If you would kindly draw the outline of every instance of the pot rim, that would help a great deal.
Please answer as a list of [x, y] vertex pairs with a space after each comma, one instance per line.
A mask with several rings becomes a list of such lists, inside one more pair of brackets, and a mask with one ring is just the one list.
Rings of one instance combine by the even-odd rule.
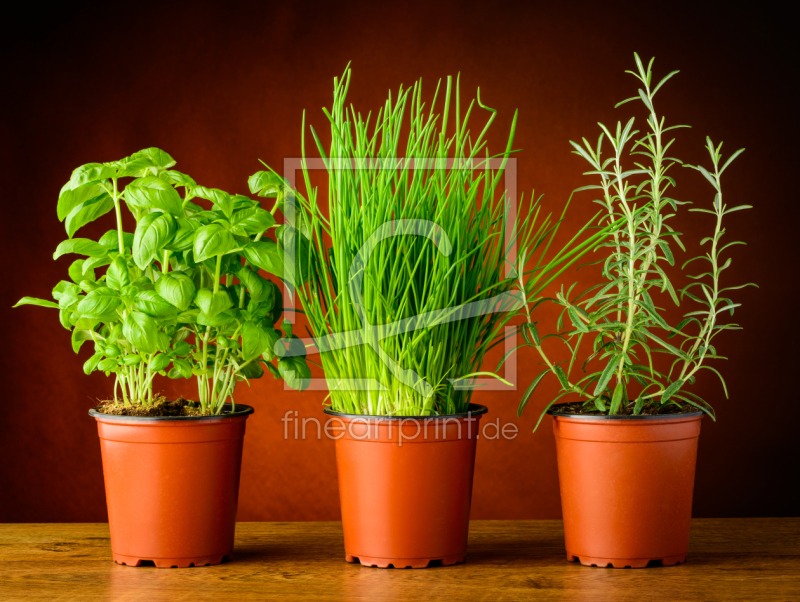
[[571, 402], [567, 402], [560, 404], [556, 404], [547, 409], [546, 413], [554, 417], [591, 421], [614, 420], [677, 420], [702, 416], [706, 413], [700, 410], [693, 412], [676, 414], [656, 415], [580, 415], [562, 412], [558, 412], [557, 408]]
[[322, 410], [326, 415], [355, 420], [381, 421], [386, 420], [428, 420], [461, 419], [477, 417], [487, 413], [488, 409], [485, 405], [470, 403], [468, 407], [468, 411], [463, 413], [443, 415], [415, 416], [377, 415], [355, 414], [351, 414], [333, 411], [328, 405]]
[[[177, 421], [192, 421], [217, 420], [227, 418], [237, 418], [247, 416], [254, 413], [254, 408], [244, 404], [236, 404], [236, 411], [232, 413], [230, 412], [217, 415], [199, 416], [137, 416], [115, 415], [102, 413], [97, 410], [100, 406], [96, 406], [89, 409], [89, 415], [96, 419], [101, 418], [105, 420], [135, 421], [146, 422]], [[232, 404], [226, 403], [222, 408], [230, 408]]]

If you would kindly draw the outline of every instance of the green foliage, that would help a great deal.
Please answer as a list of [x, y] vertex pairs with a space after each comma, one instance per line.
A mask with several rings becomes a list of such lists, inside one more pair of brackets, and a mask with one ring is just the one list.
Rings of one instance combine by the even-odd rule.
[[[283, 276], [296, 288], [314, 336], [331, 344], [320, 349], [333, 410], [351, 413], [378, 415], [450, 414], [467, 411], [475, 376], [493, 373], [478, 372], [488, 349], [503, 341], [504, 326], [523, 305], [509, 256], [514, 246], [533, 258], [538, 245], [538, 263], [526, 275], [525, 293], [534, 299], [556, 274], [594, 243], [573, 241], [547, 263], [542, 258], [559, 225], [538, 218], [538, 201], [529, 203], [518, 219], [500, 185], [512, 148], [516, 114], [505, 150], [493, 158], [487, 150], [486, 135], [497, 113], [476, 99], [463, 114], [459, 89], [450, 79], [438, 89], [429, 110], [424, 106], [420, 82], [390, 98], [376, 116], [364, 118], [345, 103], [351, 75], [348, 69], [341, 80], [334, 80], [333, 108], [324, 111], [331, 125], [331, 147], [326, 150], [312, 127], [311, 131], [328, 174], [328, 199], [320, 199], [304, 159], [305, 194], [289, 189], [286, 181], [270, 171], [257, 172], [249, 180], [251, 192], [281, 201], [286, 215], [297, 214], [278, 234], [279, 245], [260, 243], [248, 245], [242, 253], [250, 262], [268, 272], [282, 276], [284, 266], [294, 264], [293, 274]], [[279, 361], [279, 371], [291, 382], [306, 372], [289, 353]], [[488, 118], [476, 139], [469, 134], [470, 115], [481, 108]], [[445, 101], [441, 115], [436, 110], [440, 90]]]
[[[123, 403], [152, 403], [154, 377], [159, 374], [175, 378], [197, 377], [199, 400], [204, 413], [219, 413], [233, 394], [236, 383], [264, 375], [263, 364], [276, 376], [285, 371], [272, 363], [282, 335], [272, 327], [283, 311], [281, 289], [249, 267], [245, 247], [278, 246], [263, 235], [276, 225], [273, 215], [278, 203], [268, 212], [250, 198], [196, 185], [194, 179], [171, 168], [176, 161], [162, 150], [151, 147], [116, 162], [87, 164], [76, 169], [59, 194], [57, 212], [70, 238], [58, 245], [53, 259], [72, 253], [87, 258], [74, 260], [67, 271], [72, 282], [62, 280], [53, 290], [54, 302], [25, 296], [15, 305], [36, 305], [58, 309], [61, 324], [71, 332], [72, 346], [76, 353], [90, 340], [95, 348], [82, 367], [87, 375], [96, 370], [115, 375], [114, 399]], [[116, 229], [107, 231], [98, 241], [72, 237], [80, 228], [114, 209]], [[288, 383], [297, 389], [307, 386], [309, 374], [305, 359], [297, 357]], [[137, 223], [133, 234], [122, 230], [122, 207], [127, 208]], [[192, 199], [207, 199], [213, 206], [206, 211]], [[125, 178], [134, 178], [123, 187]]]
[[[571, 357], [568, 372], [551, 363], [540, 342], [525, 341], [538, 351], [549, 371], [558, 376], [562, 396], [576, 393], [600, 412], [611, 414], [639, 414], [647, 401], [665, 405], [681, 402], [695, 406], [714, 417], [712, 406], [687, 389], [701, 369], [716, 370], [705, 363], [720, 358], [712, 340], [724, 330], [739, 329], [736, 324], [722, 322], [723, 314], [740, 306], [728, 298], [726, 292], [754, 284], [720, 288], [721, 277], [733, 260], [722, 253], [740, 241], [721, 245], [724, 216], [750, 206], [729, 207], [723, 202], [721, 175], [742, 150], [737, 151], [722, 164], [721, 146], [706, 140], [712, 167], [683, 165], [699, 172], [715, 188], [710, 208], [688, 209], [713, 216], [712, 235], [700, 241], [709, 251], [676, 266], [674, 245], [684, 250], [681, 234], [670, 225], [680, 206], [690, 203], [673, 198], [675, 168], [683, 164], [669, 152], [674, 141], [666, 133], [685, 126], [665, 126], [665, 119], [656, 112], [654, 97], [665, 82], [679, 72], [673, 71], [653, 87], [652, 59], [646, 68], [635, 54], [637, 72], [629, 71], [642, 84], [637, 95], [616, 105], [640, 100], [647, 112], [646, 129], [642, 132], [634, 129], [634, 117], [612, 130], [603, 125], [597, 144], [571, 142], [573, 152], [588, 162], [591, 168], [586, 174], [598, 179], [599, 183], [578, 189], [596, 191], [601, 197], [593, 201], [603, 207], [599, 224], [608, 227], [608, 236], [601, 247], [608, 252], [601, 262], [604, 281], [576, 296], [562, 288], [554, 301], [563, 308], [558, 326], [563, 331], [565, 314], [571, 327], [555, 336], [567, 345]], [[662, 300], [666, 303], [692, 302], [700, 308], [692, 308], [677, 325], [671, 326], [663, 316]], [[678, 290], [673, 286], [670, 275], [683, 272], [691, 283]], [[698, 273], [685, 270], [690, 265], [704, 265]], [[572, 369], [583, 356], [581, 373]], [[582, 352], [582, 342], [590, 345], [589, 352]], [[610, 155], [603, 155], [610, 143]], [[587, 369], [591, 362], [599, 369]]]

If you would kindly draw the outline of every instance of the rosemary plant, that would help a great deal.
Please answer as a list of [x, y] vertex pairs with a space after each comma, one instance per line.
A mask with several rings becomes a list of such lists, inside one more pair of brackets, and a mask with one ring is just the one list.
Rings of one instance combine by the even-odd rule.
[[[740, 328], [735, 324], [722, 322], [723, 315], [741, 305], [728, 298], [728, 292], [755, 284], [721, 287], [721, 277], [733, 260], [722, 256], [732, 245], [745, 244], [737, 241], [722, 244], [724, 217], [735, 211], [751, 208], [748, 204], [730, 207], [723, 200], [721, 178], [724, 171], [744, 149], [736, 151], [723, 164], [721, 146], [706, 138], [712, 167], [683, 165], [701, 173], [715, 189], [710, 208], [693, 207], [689, 211], [713, 215], [712, 234], [700, 243], [709, 246], [708, 252], [684, 262], [680, 268], [692, 282], [676, 292], [667, 273], [675, 264], [672, 242], [685, 251], [680, 234], [670, 224], [680, 205], [690, 204], [671, 197], [677, 181], [667, 172], [683, 163], [667, 153], [675, 140], [666, 134], [682, 125], [666, 126], [664, 117], [656, 113], [655, 94], [679, 71], [673, 71], [653, 86], [652, 59], [646, 68], [635, 54], [637, 72], [628, 71], [642, 83], [637, 95], [616, 105], [640, 100], [647, 112], [646, 130], [641, 133], [634, 129], [634, 117], [611, 132], [604, 125], [596, 146], [583, 139], [583, 144], [571, 143], [575, 153], [587, 161], [599, 183], [578, 189], [599, 191], [601, 198], [594, 201], [603, 207], [602, 225], [610, 226], [607, 239], [601, 247], [609, 252], [600, 262], [605, 280], [572, 298], [573, 285], [552, 299], [562, 307], [557, 326], [559, 333], [540, 337], [530, 315], [522, 330], [526, 343], [538, 352], [545, 367], [526, 390], [519, 407], [520, 414], [540, 382], [549, 372], [556, 376], [562, 390], [547, 408], [565, 395], [578, 394], [590, 410], [610, 415], [666, 412], [683, 402], [714, 416], [713, 407], [689, 389], [702, 369], [711, 371], [721, 379], [727, 397], [726, 381], [708, 361], [722, 358], [712, 342], [721, 332]], [[686, 313], [678, 325], [669, 325], [657, 303], [659, 294], [677, 304], [688, 299], [700, 307]], [[569, 351], [569, 360], [553, 362], [542, 346], [547, 338], [563, 341]], [[686, 270], [697, 261], [704, 266], [697, 274]], [[586, 370], [591, 361], [601, 362], [598, 370]], [[581, 351], [584, 340], [592, 346], [588, 352]], [[608, 143], [612, 147], [609, 156], [602, 155]]]
[[[25, 296], [17, 305], [32, 304], [58, 309], [62, 325], [72, 331], [72, 345], [76, 354], [84, 342], [93, 341], [95, 353], [83, 365], [87, 375], [96, 370], [115, 375], [114, 403], [151, 405], [154, 401], [153, 384], [156, 374], [177, 378], [197, 376], [200, 407], [203, 414], [218, 414], [232, 397], [236, 383], [261, 376], [265, 365], [278, 378], [282, 371], [271, 363], [275, 358], [275, 344], [282, 336], [274, 327], [283, 312], [281, 290], [252, 267], [271, 267], [275, 243], [263, 235], [276, 225], [273, 217], [277, 204], [270, 213], [250, 198], [200, 186], [189, 176], [171, 168], [176, 162], [164, 151], [152, 147], [116, 162], [87, 164], [75, 170], [59, 196], [58, 217], [64, 222], [69, 238], [58, 246], [53, 258], [72, 252], [89, 258], [75, 260], [68, 270], [72, 282], [62, 281], [53, 289], [54, 302]], [[117, 227], [100, 237], [99, 241], [73, 237], [77, 230], [113, 210]], [[285, 372], [292, 386], [303, 388], [305, 381], [297, 374], [305, 364], [302, 358], [294, 359], [295, 371]], [[123, 203], [136, 221], [135, 233], [125, 233], [121, 224]], [[208, 210], [193, 202], [198, 199], [212, 201]], [[135, 178], [123, 187], [122, 179]], [[103, 275], [96, 270], [108, 266]]]
[[477, 104], [473, 100], [463, 115], [458, 84], [447, 78], [442, 115], [434, 110], [442, 88], [438, 85], [429, 111], [423, 103], [421, 82], [390, 97], [372, 121], [345, 104], [352, 72], [348, 69], [341, 79], [334, 79], [333, 108], [324, 111], [331, 125], [331, 145], [327, 152], [312, 126], [311, 130], [329, 178], [326, 202], [312, 185], [303, 138], [303, 172], [306, 196], [296, 191], [283, 195], [298, 202], [291, 232], [308, 232], [307, 246], [291, 244], [302, 279], [296, 290], [319, 348], [333, 410], [357, 414], [410, 416], [467, 412], [477, 376], [502, 377], [480, 369], [487, 351], [504, 340], [504, 326], [523, 306], [512, 250], [516, 248], [527, 258], [539, 257], [523, 278], [526, 297], [535, 299], [550, 281], [598, 240], [599, 234], [579, 242], [578, 235], [548, 261], [543, 260], [560, 222], [539, 218], [539, 201], [531, 200], [523, 218], [511, 211], [510, 199], [500, 185], [512, 148], [516, 119], [515, 115], [505, 150], [495, 158], [488, 153], [486, 138], [497, 111], [482, 104], [478, 90], [477, 106], [489, 115], [477, 138], [470, 136], [469, 120]]

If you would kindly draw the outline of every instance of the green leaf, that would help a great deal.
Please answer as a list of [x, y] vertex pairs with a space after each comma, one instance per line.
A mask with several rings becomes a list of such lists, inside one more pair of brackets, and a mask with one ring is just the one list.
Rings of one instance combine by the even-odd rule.
[[65, 186], [72, 190], [74, 190], [89, 183], [106, 180], [115, 176], [115, 169], [99, 163], [89, 163], [76, 168], [73, 172], [69, 181]]
[[96, 289], [85, 296], [80, 302], [77, 307], [77, 311], [80, 316], [94, 319], [106, 322], [113, 320], [117, 317], [117, 309], [122, 301], [114, 290], [105, 287]]
[[146, 176], [133, 181], [125, 189], [125, 199], [129, 205], [139, 208], [146, 208], [159, 210], [177, 216], [183, 216], [182, 200], [179, 194], [170, 184], [155, 176]]
[[519, 405], [517, 415], [520, 417], [529, 400], [535, 390], [543, 378], [549, 372], [549, 368], [540, 373], [533, 381], [526, 390], [522, 397], [521, 401]]
[[[84, 266], [85, 260], [81, 259], [73, 261], [68, 270], [68, 273], [71, 279], [77, 284], [79, 284], [85, 278], [84, 273]], [[91, 279], [94, 280], [94, 273], [91, 269]]]
[[564, 390], [568, 390], [570, 388], [567, 377], [563, 369], [558, 365], [553, 366], [553, 370], [557, 377], [561, 385]]
[[600, 395], [605, 389], [613, 375], [618, 364], [619, 358], [617, 355], [612, 355], [602, 373], [593, 393], [596, 396]]
[[226, 253], [233, 248], [235, 243], [232, 235], [219, 224], [213, 223], [199, 228], [195, 234], [194, 243], [194, 258], [197, 263], [201, 262], [212, 257]]
[[80, 330], [76, 328], [72, 333], [71, 338], [71, 342], [74, 353], [78, 353], [82, 344], [86, 341], [93, 340], [94, 334], [92, 331], [86, 330]]
[[252, 362], [243, 366], [238, 374], [248, 379], [257, 379], [262, 377], [264, 373], [263, 369], [258, 362]]
[[59, 221], [64, 221], [71, 212], [76, 208], [94, 199], [98, 200], [106, 197], [111, 198], [105, 187], [100, 184], [95, 182], [84, 185], [74, 190], [68, 187], [68, 183], [61, 191], [57, 206], [57, 213]]
[[247, 267], [243, 267], [237, 275], [242, 283], [246, 288], [249, 293], [252, 300], [258, 302], [263, 302], [266, 304], [272, 304], [274, 299], [272, 287], [269, 286], [269, 281], [265, 279], [258, 274]]
[[538, 331], [536, 328], [535, 323], [525, 323], [520, 326], [523, 338], [529, 346], [534, 346], [539, 347], [541, 343]]
[[165, 369], [169, 364], [171, 360], [168, 354], [162, 353], [156, 356], [149, 364], [151, 371], [155, 372], [159, 372]]
[[181, 186], [188, 189], [192, 189], [197, 185], [194, 179], [189, 176], [188, 175], [176, 170], [168, 170], [159, 175], [161, 177], [169, 182], [174, 186]]
[[211, 189], [201, 186], [196, 186], [192, 192], [198, 197], [211, 201], [227, 218], [232, 218], [234, 202], [232, 197], [227, 193], [218, 189]]
[[128, 266], [124, 258], [118, 255], [109, 267], [106, 273], [106, 284], [111, 288], [120, 291], [125, 287], [131, 284]]
[[242, 252], [248, 262], [269, 273], [279, 277], [283, 277], [283, 263], [280, 252], [276, 243], [270, 240], [264, 240], [251, 243], [244, 247]]
[[185, 311], [188, 309], [195, 297], [196, 292], [196, 288], [192, 280], [188, 275], [178, 272], [163, 274], [155, 284], [155, 289], [161, 297], [180, 310]]
[[621, 405], [625, 394], [625, 386], [624, 381], [619, 381], [616, 386], [613, 393], [609, 414], [614, 415], [618, 414]]
[[289, 272], [279, 276], [285, 279], [294, 286], [301, 286], [307, 281], [310, 271], [311, 246], [307, 237], [290, 225], [284, 225], [277, 228], [276, 235], [281, 253], [282, 263]]
[[192, 248], [195, 233], [200, 226], [198, 222], [179, 217], [177, 220], [177, 229], [171, 242], [165, 248], [171, 251], [184, 251]]
[[683, 379], [679, 379], [668, 386], [662, 395], [661, 400], [662, 404], [666, 403], [676, 392], [680, 390], [684, 383]]
[[248, 185], [251, 193], [263, 197], [276, 197], [281, 194], [286, 184], [284, 179], [269, 171], [259, 171], [248, 178]]
[[200, 289], [197, 293], [195, 301], [197, 305], [202, 311], [207, 320], [213, 319], [216, 315], [233, 306], [233, 303], [228, 293], [223, 290], [218, 291], [215, 293], [208, 289]]
[[101, 353], [97, 353], [92, 356], [84, 363], [83, 368], [84, 373], [87, 375], [91, 374], [97, 367], [99, 363], [103, 358], [103, 356]]
[[107, 373], [112, 371], [116, 371], [117, 367], [118, 367], [117, 360], [112, 358], [106, 358], [99, 362], [97, 367], [99, 370]]
[[13, 307], [17, 307], [23, 305], [33, 305], [58, 309], [59, 305], [53, 302], [32, 297], [22, 297]]
[[57, 259], [63, 255], [71, 253], [93, 257], [104, 257], [108, 252], [108, 248], [92, 240], [83, 238], [76, 238], [61, 242], [54, 253], [53, 260]]
[[219, 327], [228, 325], [235, 320], [234, 314], [230, 311], [226, 310], [218, 313], [215, 315], [210, 317], [202, 312], [198, 313], [196, 319], [197, 323], [204, 326]]
[[[107, 231], [98, 241], [98, 243], [112, 250], [118, 250], [118, 231], [116, 229]], [[127, 248], [131, 248], [133, 244], [134, 236], [132, 233], [123, 232], [123, 246]]]
[[148, 315], [138, 311], [133, 311], [127, 317], [123, 326], [123, 333], [125, 338], [139, 351], [147, 354], [151, 354], [157, 351], [159, 346], [158, 327], [156, 321]]
[[231, 219], [231, 224], [234, 229], [239, 229], [243, 235], [253, 235], [261, 233], [265, 231], [276, 223], [272, 214], [265, 210], [259, 207], [251, 207], [238, 212], [233, 215]]
[[242, 330], [242, 349], [244, 361], [248, 361], [256, 358], [267, 350], [271, 350], [275, 337], [253, 320], [249, 320], [244, 323]]
[[607, 409], [603, 400], [601, 397], [597, 397], [593, 400], [597, 410], [604, 413], [608, 410]]
[[311, 372], [304, 358], [296, 357], [284, 357], [279, 360], [278, 367], [280, 373], [286, 383], [289, 387], [299, 391], [305, 390], [310, 384]]
[[145, 156], [137, 156], [135, 154], [119, 161], [117, 165], [117, 177], [131, 177], [138, 178], [146, 175], [151, 169], [156, 167], [151, 159]]
[[153, 291], [142, 291], [137, 294], [134, 304], [135, 308], [143, 313], [155, 318], [172, 318], [176, 317], [178, 312], [176, 307], [164, 299], [157, 293]]
[[73, 208], [66, 218], [65, 227], [67, 234], [71, 238], [77, 230], [112, 210], [114, 207], [113, 199], [107, 194], [104, 196], [99, 196], [88, 200]]
[[150, 160], [152, 164], [162, 169], [167, 169], [176, 165], [176, 162], [169, 154], [162, 150], [155, 147], [151, 147], [139, 151], [133, 154], [131, 158], [146, 158]]
[[169, 213], [152, 212], [144, 216], [137, 225], [133, 245], [133, 258], [136, 265], [143, 270], [149, 265], [157, 255], [172, 239], [177, 228], [175, 220]]

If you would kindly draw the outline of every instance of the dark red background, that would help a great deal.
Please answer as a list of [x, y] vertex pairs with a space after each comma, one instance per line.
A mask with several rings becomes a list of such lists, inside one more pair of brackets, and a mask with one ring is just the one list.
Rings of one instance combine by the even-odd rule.
[[[519, 191], [545, 193], [546, 209], [557, 211], [572, 189], [585, 184], [582, 161], [570, 154], [567, 140], [597, 136], [596, 120], [611, 123], [629, 114], [612, 106], [635, 91], [633, 79], [622, 72], [632, 67], [632, 52], [657, 57], [657, 73], [682, 69], [659, 98], [670, 123], [691, 123], [695, 128], [681, 132], [676, 152], [690, 162], [704, 161], [703, 136], [726, 140], [726, 149], [748, 148], [725, 180], [726, 200], [756, 206], [729, 218], [729, 236], [745, 239], [750, 246], [736, 248], [728, 283], [755, 280], [762, 286], [736, 295], [745, 304], [736, 317], [746, 330], [721, 339], [731, 399], [726, 401], [717, 382], [708, 377], [696, 387], [717, 409], [719, 422], [703, 421], [695, 500], [695, 516], [777, 516], [797, 514], [796, 425], [797, 171], [796, 35], [788, 15], [761, 2], [742, 12], [731, 4], [621, 3], [338, 3], [322, 8], [305, 3], [230, 3], [88, 4], [81, 8], [32, 9], [3, 16], [2, 172], [2, 344], [3, 406], [0, 422], [0, 521], [102, 521], [107, 519], [96, 427], [85, 411], [110, 392], [110, 382], [98, 374], [87, 377], [80, 370], [88, 350], [76, 357], [54, 311], [31, 307], [9, 309], [23, 294], [44, 297], [67, 270], [70, 258], [52, 262], [52, 251], [66, 236], [54, 213], [58, 192], [73, 168], [86, 162], [115, 160], [150, 145], [165, 149], [178, 160], [178, 168], [206, 185], [242, 193], [260, 158], [275, 166], [300, 153], [301, 111], [321, 130], [325, 124], [320, 108], [330, 104], [333, 78], [351, 61], [354, 71], [350, 99], [362, 111], [379, 108], [388, 90], [422, 77], [430, 93], [440, 77], [461, 73], [463, 94], [471, 96], [479, 84], [483, 101], [501, 112], [489, 142], [499, 151], [515, 108], [519, 108]], [[267, 377], [239, 390], [238, 401], [257, 407], [248, 424], [239, 508], [240, 520], [327, 520], [340, 516], [332, 441], [283, 441], [281, 417], [290, 409], [305, 417], [321, 415], [322, 393], [283, 392], [282, 383]], [[561, 515], [551, 426], [530, 434], [539, 412], [556, 388], [543, 385], [521, 420], [515, 413], [521, 391], [477, 394], [476, 401], [490, 406], [489, 419], [517, 422], [521, 433], [514, 441], [480, 441], [473, 499], [473, 518], [553, 518]], [[687, 170], [676, 195], [702, 203], [709, 202], [707, 185]], [[521, 389], [537, 374], [534, 357], [527, 353], [518, 359]], [[708, 235], [709, 222], [695, 215], [682, 223], [690, 236]], [[566, 229], [587, 218], [588, 198], [577, 199]], [[103, 222], [83, 235], [98, 235], [113, 225]], [[182, 392], [175, 382], [158, 385], [169, 393]]]

